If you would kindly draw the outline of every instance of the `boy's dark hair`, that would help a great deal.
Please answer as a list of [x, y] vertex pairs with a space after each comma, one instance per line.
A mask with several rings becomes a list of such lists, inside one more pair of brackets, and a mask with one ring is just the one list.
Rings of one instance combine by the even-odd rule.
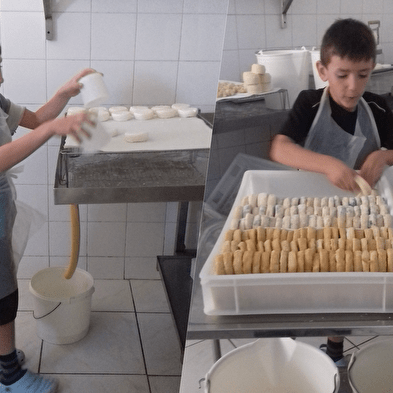
[[321, 62], [326, 67], [330, 62], [332, 56], [336, 55], [342, 58], [346, 58], [355, 62], [372, 59], [375, 63], [376, 57], [376, 42], [373, 34], [370, 28], [360, 21], [348, 18], [349, 19], [340, 19], [333, 23], [324, 34], [321, 46]]

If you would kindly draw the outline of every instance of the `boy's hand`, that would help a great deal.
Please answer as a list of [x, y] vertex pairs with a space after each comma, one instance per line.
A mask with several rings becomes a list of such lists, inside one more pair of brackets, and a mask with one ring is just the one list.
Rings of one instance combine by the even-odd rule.
[[81, 142], [83, 136], [90, 138], [90, 134], [84, 129], [84, 124], [88, 123], [94, 126], [94, 120], [86, 114], [83, 113], [79, 114], [58, 118], [49, 122], [49, 126], [53, 135], [61, 135], [59, 136], [69, 135], [76, 139], [79, 142]]
[[350, 168], [345, 164], [341, 161], [333, 158], [332, 163], [326, 167], [325, 173], [329, 181], [339, 188], [352, 192], [359, 192], [359, 187], [356, 182], [355, 179], [358, 174], [356, 171]]
[[70, 98], [75, 96], [79, 94], [82, 87], [82, 83], [79, 83], [79, 79], [91, 73], [97, 72], [93, 69], [89, 68], [83, 70], [74, 76], [59, 89], [58, 93], [65, 96], [65, 97]]
[[372, 189], [380, 178], [386, 165], [389, 165], [389, 156], [391, 152], [384, 150], [378, 150], [369, 154], [363, 164], [359, 171], [359, 175], [363, 177], [370, 185]]

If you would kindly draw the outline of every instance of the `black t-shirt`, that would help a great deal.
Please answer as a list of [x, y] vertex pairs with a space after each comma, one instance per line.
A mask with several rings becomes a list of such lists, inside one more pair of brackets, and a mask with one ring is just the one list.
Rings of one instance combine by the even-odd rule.
[[[304, 146], [305, 141], [314, 119], [317, 113], [324, 89], [316, 90], [305, 90], [300, 93], [292, 108], [286, 121], [283, 125], [279, 133], [291, 138], [297, 144]], [[381, 142], [381, 146], [389, 149], [393, 149], [393, 114], [383, 97], [373, 93], [365, 92], [362, 96], [368, 104], [373, 114], [379, 134]], [[353, 135], [355, 130], [357, 115], [357, 110], [350, 112], [341, 107], [329, 96], [332, 113], [332, 117], [339, 126], [347, 132]]]

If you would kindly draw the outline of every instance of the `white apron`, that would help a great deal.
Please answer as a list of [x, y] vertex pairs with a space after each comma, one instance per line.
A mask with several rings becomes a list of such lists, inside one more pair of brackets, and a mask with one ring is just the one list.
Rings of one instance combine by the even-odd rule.
[[[0, 299], [14, 292], [17, 288], [16, 272], [29, 238], [41, 227], [44, 222], [44, 218], [42, 214], [29, 206], [19, 201], [15, 201], [16, 197], [16, 192], [12, 179], [16, 174], [22, 170], [20, 166], [10, 170], [5, 173], [0, 173]], [[11, 132], [6, 121], [8, 116], [0, 107], [0, 146], [12, 141]]]
[[380, 139], [374, 117], [366, 101], [362, 98], [359, 100], [357, 118], [354, 135], [349, 134], [338, 125], [331, 116], [331, 110], [328, 92], [328, 87], [326, 87], [322, 95], [318, 110], [305, 142], [305, 148], [321, 154], [332, 156], [344, 162], [350, 167], [354, 169], [359, 169], [368, 155], [372, 152], [381, 148]]
[[[13, 292], [17, 289], [17, 284], [15, 272], [14, 259], [12, 248], [12, 231], [16, 214], [16, 209], [14, 201], [14, 192], [8, 177], [6, 173], [0, 173], [0, 298], [3, 298]], [[12, 136], [6, 121], [8, 116], [0, 107], [0, 145], [4, 145], [12, 140]]]

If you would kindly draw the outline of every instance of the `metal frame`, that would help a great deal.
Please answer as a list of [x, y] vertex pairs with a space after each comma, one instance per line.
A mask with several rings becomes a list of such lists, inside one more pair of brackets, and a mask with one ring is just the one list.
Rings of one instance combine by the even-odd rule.
[[46, 39], [48, 40], [52, 40], [53, 38], [53, 23], [51, 5], [51, 0], [43, 0], [44, 13], [45, 17], [45, 25]]
[[281, 0], [281, 28], [286, 28], [287, 26], [287, 12], [289, 9], [293, 1], [294, 0]]

